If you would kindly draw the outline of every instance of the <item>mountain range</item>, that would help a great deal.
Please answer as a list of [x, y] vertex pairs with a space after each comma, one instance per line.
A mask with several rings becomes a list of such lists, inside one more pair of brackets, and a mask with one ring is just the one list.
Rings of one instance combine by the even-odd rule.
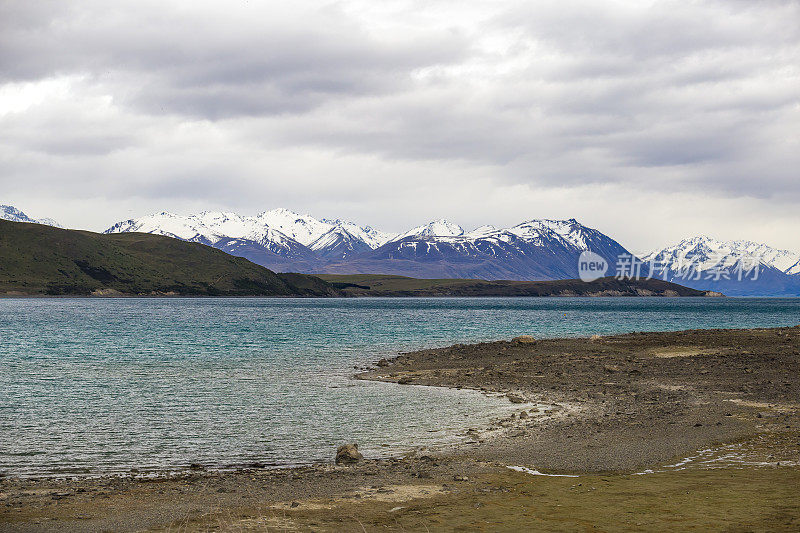
[[375, 273], [404, 275], [418, 277], [541, 280], [577, 278], [578, 258], [583, 251], [593, 250], [613, 265], [618, 255], [630, 253], [613, 239], [574, 220], [530, 220], [509, 228], [481, 227], [471, 232], [444, 220], [437, 220], [399, 234], [392, 234], [338, 220], [320, 220], [284, 209], [274, 209], [249, 218], [234, 213], [208, 212], [186, 216], [162, 213], [115, 224], [106, 233], [142, 232], [159, 234], [209, 245], [278, 271], [342, 274]]
[[694, 288], [709, 288], [733, 296], [793, 296], [800, 295], [800, 254], [745, 240], [733, 241], [722, 241], [706, 236], [696, 236], [645, 255], [641, 259], [652, 267], [654, 277]]
[[[279, 272], [296, 272], [314, 274], [387, 274], [426, 278], [463, 278], [493, 280], [550, 280], [578, 278], [578, 259], [584, 251], [595, 252], [609, 264], [609, 275], [614, 275], [618, 258], [635, 256], [616, 240], [573, 219], [559, 220], [534, 219], [506, 228], [483, 226], [470, 231], [445, 220], [437, 220], [401, 233], [390, 233], [338, 219], [318, 219], [286, 209], [273, 209], [252, 217], [229, 212], [206, 212], [190, 215], [179, 215], [165, 212], [119, 222], [104, 233], [153, 233], [211, 246]], [[640, 256], [642, 274], [703, 290], [712, 290], [735, 296], [800, 296], [800, 254], [749, 241], [722, 241], [700, 235]], [[18, 210], [5, 205], [0, 210], [0, 219], [14, 216], [17, 220], [50, 224], [55, 222], [31, 219]]]

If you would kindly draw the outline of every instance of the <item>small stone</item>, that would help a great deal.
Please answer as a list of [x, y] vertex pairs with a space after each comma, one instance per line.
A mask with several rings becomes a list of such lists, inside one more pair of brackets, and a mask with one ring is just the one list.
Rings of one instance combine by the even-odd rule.
[[355, 442], [351, 444], [346, 444], [339, 447], [336, 454], [335, 464], [353, 464], [363, 459], [363, 455], [358, 450], [358, 446]]
[[526, 411], [522, 411], [519, 415], [520, 420], [521, 419], [526, 419], [530, 417]]

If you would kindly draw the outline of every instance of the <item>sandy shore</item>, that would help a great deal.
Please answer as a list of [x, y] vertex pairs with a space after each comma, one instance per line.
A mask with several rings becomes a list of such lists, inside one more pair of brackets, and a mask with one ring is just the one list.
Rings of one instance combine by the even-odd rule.
[[379, 364], [358, 378], [411, 384], [470, 388], [505, 394], [520, 409], [489, 427], [471, 429], [466, 446], [391, 460], [365, 460], [353, 466], [322, 465], [280, 471], [256, 469], [227, 473], [195, 471], [148, 480], [115, 477], [83, 480], [24, 480], [0, 477], [0, 531], [279, 530], [367, 531], [502, 530], [583, 530], [595, 526], [603, 530], [701, 529], [706, 530], [800, 530], [800, 327], [775, 329], [641, 333], [599, 338], [493, 342], [409, 353]]

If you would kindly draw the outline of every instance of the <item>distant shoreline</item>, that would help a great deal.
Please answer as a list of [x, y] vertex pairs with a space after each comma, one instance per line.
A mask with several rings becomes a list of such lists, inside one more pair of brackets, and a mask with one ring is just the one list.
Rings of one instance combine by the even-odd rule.
[[[638, 295], [549, 295], [545, 296], [525, 295], [481, 295], [477, 296], [469, 295], [370, 295], [348, 296], [315, 296], [251, 295], [228, 295], [220, 296], [198, 295], [148, 295], [126, 294], [97, 296], [80, 294], [53, 295], [41, 294], [0, 294], [0, 299], [78, 299], [101, 300], [130, 299], [201, 299], [208, 300], [231, 299], [369, 299], [415, 299], [498, 298], [548, 298], [578, 298], [582, 299], [615, 298], [629, 299], [642, 298], [716, 298], [704, 295], [692, 296]], [[744, 299], [758, 299], [762, 298], [775, 299], [800, 299], [800, 297], [790, 296], [735, 296], [729, 298]]]
[[[20, 291], [9, 291], [0, 294], [0, 298], [30, 297], [143, 298], [223, 298], [227, 297], [246, 298], [291, 298], [295, 297], [352, 298], [386, 297], [395, 298], [422, 297], [585, 297], [724, 297], [725, 295], [711, 291], [702, 291], [655, 279], [632, 280], [609, 277], [587, 282], [575, 279], [538, 281], [409, 278], [402, 276], [374, 274], [358, 275], [303, 275], [291, 273], [278, 273], [277, 276], [291, 280], [310, 280], [319, 286], [312, 294], [219, 294], [185, 294], [169, 291], [141, 294], [129, 293], [107, 288], [96, 289], [92, 294], [80, 293], [55, 294], [27, 293]], [[328, 290], [320, 290], [323, 283]]]

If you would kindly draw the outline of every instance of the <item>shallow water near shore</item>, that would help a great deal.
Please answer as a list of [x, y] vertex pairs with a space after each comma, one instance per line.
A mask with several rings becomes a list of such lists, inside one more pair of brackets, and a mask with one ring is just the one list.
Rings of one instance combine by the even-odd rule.
[[800, 299], [514, 298], [385, 299], [0, 299], [0, 473], [15, 475], [71, 475], [184, 468], [192, 462], [221, 467], [251, 464], [288, 465], [331, 460], [336, 444], [357, 441], [367, 457], [395, 454], [419, 445], [438, 445], [456, 441], [456, 434], [484, 424], [513, 406], [505, 400], [487, 397], [477, 392], [353, 381], [354, 366], [367, 365], [399, 351], [531, 334], [538, 337], [579, 336], [637, 331], [788, 326], [800, 324]]

